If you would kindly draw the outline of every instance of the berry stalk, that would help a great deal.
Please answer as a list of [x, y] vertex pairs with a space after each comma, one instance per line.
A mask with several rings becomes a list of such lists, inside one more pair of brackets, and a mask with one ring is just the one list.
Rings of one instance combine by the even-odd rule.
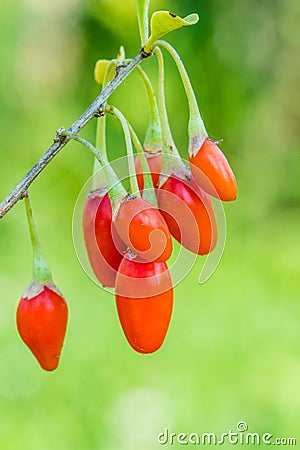
[[144, 179], [144, 188], [142, 197], [154, 206], [157, 207], [157, 201], [155, 193], [151, 174], [148, 162], [141, 143], [138, 138], [132, 126], [128, 123], [129, 129], [132, 141], [136, 150], [139, 155]]
[[135, 169], [134, 156], [132, 147], [132, 143], [129, 129], [127, 121], [122, 113], [116, 107], [108, 105], [105, 109], [105, 112], [113, 115], [120, 121], [123, 131], [125, 139], [127, 153], [128, 159], [128, 167], [130, 179], [131, 194], [135, 196], [140, 197], [140, 193], [137, 181]]
[[[99, 152], [103, 154], [105, 158], [107, 158], [106, 135], [106, 123], [107, 119], [104, 113], [103, 116], [98, 118], [97, 122], [96, 137], [96, 147]], [[105, 175], [97, 158], [96, 157], [94, 161], [93, 174], [93, 185], [92, 189], [95, 190], [102, 189], [106, 188], [106, 179]], [[107, 85], [111, 78], [111, 73], [117, 64], [117, 60], [111, 60], [107, 65], [104, 75], [102, 86], [102, 92]], [[105, 106], [106, 102], [102, 105]]]
[[43, 285], [53, 283], [50, 269], [45, 260], [37, 232], [33, 217], [33, 214], [30, 201], [28, 194], [24, 198], [25, 205], [28, 224], [32, 246], [33, 252], [33, 280], [32, 280], [35, 285]]
[[144, 47], [148, 39], [149, 31], [149, 27], [148, 14], [149, 10], [150, 0], [136, 0], [137, 17], [138, 19], [139, 32], [141, 41], [141, 47]]
[[[96, 147], [107, 159], [106, 138], [106, 115], [104, 114], [103, 116], [98, 118], [97, 124], [96, 139]], [[117, 60], [113, 59], [108, 64], [105, 71], [102, 86], [102, 90], [105, 89], [111, 78], [111, 73], [118, 63]], [[105, 102], [102, 107], [104, 108], [107, 102]]]
[[146, 89], [150, 108], [150, 119], [148, 128], [146, 132], [144, 143], [144, 148], [146, 152], [152, 153], [156, 153], [161, 150], [162, 142], [161, 126], [157, 102], [151, 82], [149, 78], [143, 69], [139, 66], [136, 67], [142, 79]]
[[158, 40], [156, 44], [166, 49], [172, 57], [177, 66], [179, 72], [181, 77], [186, 94], [189, 106], [190, 115], [189, 120], [188, 130], [189, 136], [189, 153], [194, 154], [198, 152], [208, 135], [203, 122], [198, 106], [195, 94], [193, 89], [188, 75], [184, 65], [179, 55], [173, 47], [168, 43], [162, 40]]
[[172, 173], [177, 175], [181, 178], [185, 179], [189, 177], [189, 175], [186, 167], [181, 160], [179, 153], [173, 139], [169, 123], [166, 106], [165, 93], [164, 62], [162, 53], [160, 49], [156, 46], [155, 53], [158, 59], [159, 76], [158, 77], [158, 105], [162, 130], [162, 171], [159, 184], [161, 186]]
[[63, 129], [58, 132], [62, 136], [68, 136], [76, 141], [80, 143], [90, 150], [98, 160], [105, 174], [109, 197], [112, 205], [113, 219], [117, 214], [120, 206], [120, 202], [127, 196], [127, 192], [106, 158], [88, 141], [85, 139], [69, 132], [69, 131]]

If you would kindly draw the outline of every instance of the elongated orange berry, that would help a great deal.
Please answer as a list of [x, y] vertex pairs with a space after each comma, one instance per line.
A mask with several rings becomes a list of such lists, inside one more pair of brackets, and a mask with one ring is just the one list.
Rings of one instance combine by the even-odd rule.
[[116, 281], [116, 304], [120, 322], [125, 335], [129, 343], [134, 350], [140, 353], [152, 353], [158, 350], [162, 345], [166, 335], [172, 314], [173, 302], [173, 290], [171, 277], [166, 263], [148, 263], [131, 260], [125, 257], [120, 264]]
[[171, 256], [172, 248], [172, 242], [169, 230], [164, 218], [158, 210], [152, 204], [141, 198], [128, 196], [121, 204], [116, 218], [114, 223], [117, 231], [121, 239], [140, 257], [149, 262], [164, 262]]
[[66, 330], [68, 315], [67, 305], [61, 294], [52, 288], [45, 285], [40, 287], [36, 296], [30, 297], [29, 295], [30, 287], [20, 300], [17, 310], [17, 328], [22, 339], [32, 352], [37, 359], [43, 369], [47, 371], [52, 371], [56, 369], [59, 363], [62, 348]]
[[174, 175], [169, 177], [157, 192], [158, 203], [160, 210], [166, 221], [170, 231], [174, 238], [186, 248], [194, 253], [202, 255], [210, 253], [215, 247], [217, 239], [217, 226], [213, 206], [210, 196], [200, 188], [193, 178], [189, 181], [180, 179]]
[[[155, 188], [158, 187], [159, 179], [162, 167], [162, 157], [161, 152], [158, 152], [154, 154], [144, 151], [146, 152], [144, 152], [147, 158], [147, 161], [149, 165], [149, 169], [151, 173], [153, 184]], [[135, 160], [135, 166], [137, 177], [138, 184], [140, 191], [143, 191], [144, 187], [144, 180], [142, 168], [140, 159], [139, 155], [138, 155]]]
[[189, 159], [192, 175], [202, 189], [212, 196], [216, 197], [223, 201], [232, 201], [236, 199], [237, 193], [237, 187], [235, 177], [229, 164], [225, 156], [215, 142], [207, 138], [203, 143], [201, 147], [196, 154], [189, 154]]
[[98, 191], [90, 192], [86, 201], [83, 216], [83, 231], [85, 243], [90, 263], [97, 278], [103, 286], [110, 287], [114, 287], [118, 268], [127, 247], [121, 240], [116, 232], [115, 227], [112, 221], [112, 207], [106, 190], [102, 192]]

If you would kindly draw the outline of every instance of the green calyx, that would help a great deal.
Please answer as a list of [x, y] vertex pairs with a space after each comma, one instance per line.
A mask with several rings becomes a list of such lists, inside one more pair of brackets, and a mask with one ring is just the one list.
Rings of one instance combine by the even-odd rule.
[[166, 11], [158, 11], [154, 12], [151, 18], [151, 34], [143, 49], [146, 54], [150, 54], [153, 50], [155, 46], [156, 41], [170, 32], [183, 27], [193, 25], [197, 23], [200, 17], [195, 13], [182, 18], [170, 12]]

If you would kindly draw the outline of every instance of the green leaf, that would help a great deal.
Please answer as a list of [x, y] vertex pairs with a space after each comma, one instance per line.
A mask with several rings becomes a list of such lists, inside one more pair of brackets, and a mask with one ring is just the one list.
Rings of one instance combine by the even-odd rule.
[[117, 56], [117, 60], [121, 62], [119, 63], [123, 63], [126, 57], [125, 52], [125, 50], [123, 46], [120, 46], [119, 52]]
[[195, 24], [198, 22], [199, 18], [198, 14], [194, 13], [182, 18], [174, 14], [167, 11], [158, 11], [152, 14], [151, 21], [151, 35], [144, 48], [146, 53], [150, 53], [156, 41], [165, 35], [172, 31], [180, 28], [186, 26], [190, 26]]
[[105, 59], [101, 59], [97, 61], [95, 65], [94, 74], [95, 81], [100, 85], [102, 85], [104, 78], [105, 73], [110, 61]]

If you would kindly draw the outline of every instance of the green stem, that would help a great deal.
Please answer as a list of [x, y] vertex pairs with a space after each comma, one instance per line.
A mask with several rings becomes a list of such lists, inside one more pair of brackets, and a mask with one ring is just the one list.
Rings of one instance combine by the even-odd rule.
[[[96, 147], [101, 154], [107, 158], [106, 135], [106, 115], [102, 116], [104, 117], [99, 117], [97, 121], [96, 140]], [[106, 188], [106, 178], [101, 167], [97, 158], [96, 157], [94, 161], [93, 176], [93, 180], [92, 189], [95, 190], [99, 189]], [[118, 60], [112, 60], [108, 65], [105, 72], [102, 87], [102, 92], [110, 80], [112, 68], [113, 70], [118, 63]]]
[[144, 183], [144, 188], [142, 197], [150, 203], [156, 207], [157, 207], [157, 199], [155, 193], [151, 174], [150, 170], [145, 153], [143, 150], [143, 147], [134, 130], [132, 126], [127, 121], [132, 141], [140, 158], [141, 165], [143, 173]]
[[140, 197], [140, 193], [137, 181], [135, 168], [134, 157], [131, 138], [129, 129], [127, 121], [124, 116], [116, 107], [108, 105], [105, 110], [106, 112], [111, 114], [115, 116], [120, 122], [122, 127], [125, 139], [127, 153], [129, 174], [130, 178], [131, 194]]
[[162, 142], [161, 127], [158, 108], [156, 99], [153, 88], [151, 82], [149, 78], [143, 69], [139, 66], [137, 66], [137, 69], [142, 78], [146, 89], [149, 102], [150, 110], [150, 120], [148, 128], [145, 137], [144, 144], [144, 148], [147, 152], [152, 153], [156, 153], [161, 150]]
[[33, 252], [33, 282], [38, 285], [40, 285], [48, 283], [52, 283], [52, 278], [51, 273], [49, 267], [46, 262], [44, 257], [39, 239], [34, 221], [33, 216], [30, 200], [28, 194], [24, 198], [25, 205], [27, 218], [29, 229]]
[[108, 192], [110, 199], [112, 207], [113, 213], [113, 220], [114, 220], [118, 212], [119, 207], [121, 202], [128, 194], [124, 187], [109, 163], [106, 157], [97, 150], [90, 142], [83, 138], [82, 138], [75, 134], [73, 134], [66, 130], [62, 130], [60, 133], [61, 136], [68, 136], [74, 140], [82, 144], [92, 152], [99, 162], [102, 169], [103, 169], [106, 179], [106, 184], [108, 188]]
[[159, 75], [158, 78], [158, 103], [162, 132], [162, 170], [160, 178], [160, 187], [168, 177], [173, 173], [184, 179], [187, 179], [187, 172], [185, 166], [181, 160], [180, 155], [174, 142], [170, 128], [166, 106], [165, 93], [164, 62], [162, 52], [157, 46], [155, 50], [158, 60]]
[[[106, 148], [106, 114], [102, 117], [98, 118], [97, 124], [96, 139], [96, 147], [102, 155], [106, 157], [107, 153]], [[94, 160], [93, 174], [92, 185], [92, 189], [95, 190], [102, 189], [107, 187], [106, 183], [106, 179], [105, 175], [101, 169], [101, 166], [96, 156]]]
[[148, 39], [149, 35], [149, 29], [148, 14], [149, 10], [150, 0], [136, 0], [137, 17], [138, 19], [139, 32], [141, 41], [141, 45], [143, 48]]
[[[106, 115], [103, 115], [105, 116], [99, 118], [97, 123], [96, 142], [96, 147], [107, 159], [106, 138]], [[105, 71], [102, 87], [102, 91], [103, 91], [109, 82], [111, 78], [111, 73], [118, 63], [118, 60], [111, 60], [108, 65]], [[106, 101], [103, 106], [103, 108], [106, 104]]]
[[172, 57], [176, 64], [181, 77], [186, 94], [189, 106], [189, 111], [190, 113], [188, 129], [189, 137], [189, 153], [194, 154], [198, 152], [202, 145], [204, 141], [208, 136], [207, 132], [204, 125], [198, 106], [194, 91], [191, 84], [190, 80], [184, 65], [179, 55], [173, 47], [168, 43], [162, 40], [157, 40], [156, 44], [166, 49]]
[[106, 138], [106, 115], [102, 116], [104, 117], [99, 117], [97, 121], [96, 140], [96, 147], [103, 156], [107, 157]]
[[155, 48], [155, 53], [158, 59], [159, 74], [158, 79], [158, 105], [161, 124], [162, 134], [162, 149], [164, 152], [168, 152], [171, 146], [173, 141], [169, 124], [167, 111], [166, 107], [165, 92], [164, 85], [165, 87], [164, 65], [164, 61], [163, 58], [162, 53], [159, 48]]

